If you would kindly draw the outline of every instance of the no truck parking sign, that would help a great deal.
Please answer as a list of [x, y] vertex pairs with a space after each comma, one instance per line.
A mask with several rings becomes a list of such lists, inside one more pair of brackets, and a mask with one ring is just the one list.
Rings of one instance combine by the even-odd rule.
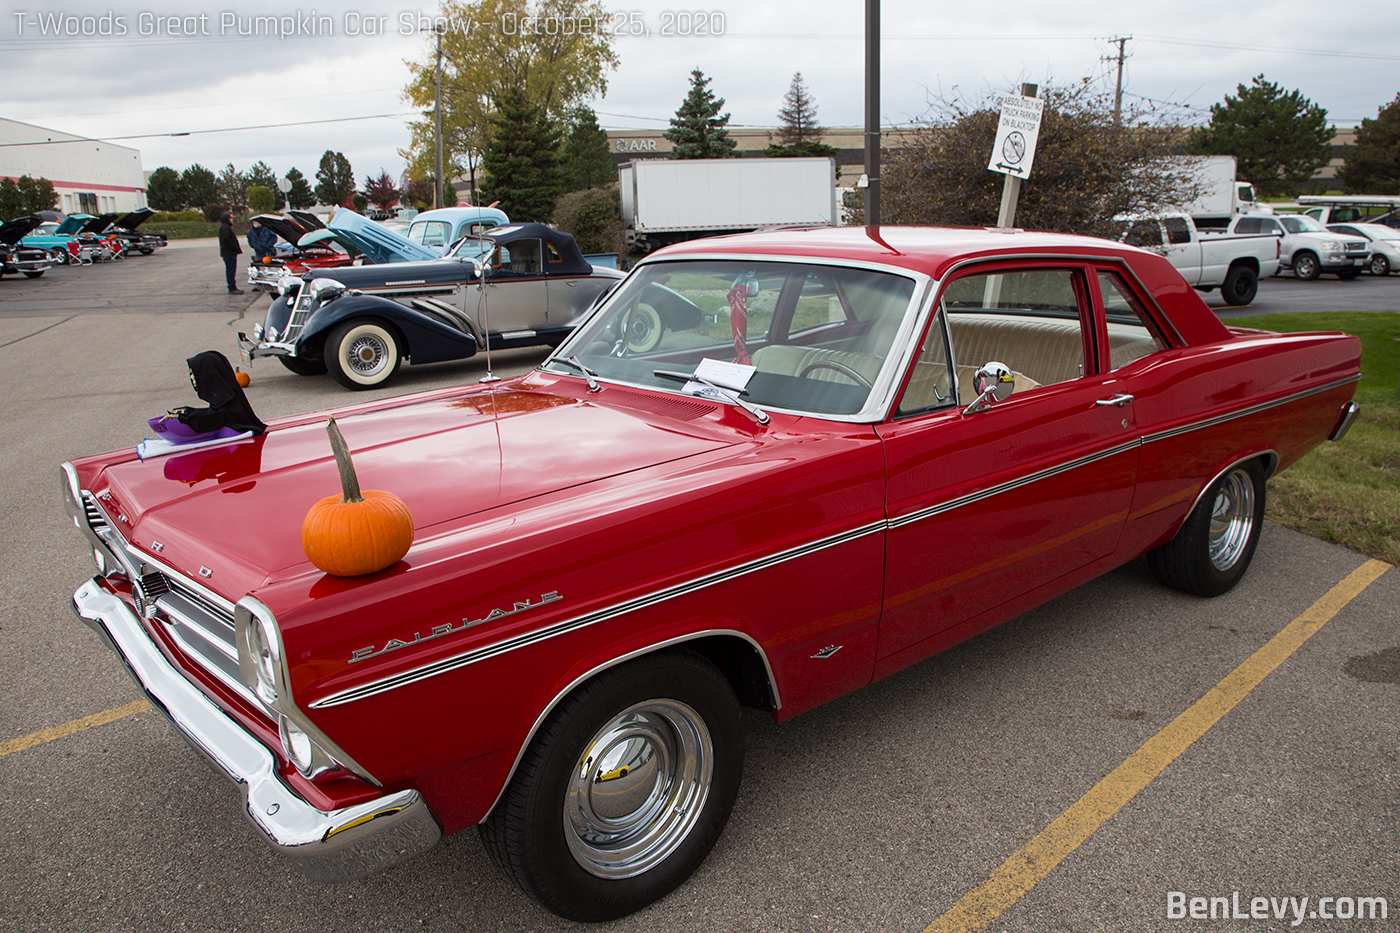
[[1003, 94], [997, 134], [987, 169], [1024, 179], [1029, 175], [1034, 156], [1044, 104], [1044, 100], [1017, 94]]

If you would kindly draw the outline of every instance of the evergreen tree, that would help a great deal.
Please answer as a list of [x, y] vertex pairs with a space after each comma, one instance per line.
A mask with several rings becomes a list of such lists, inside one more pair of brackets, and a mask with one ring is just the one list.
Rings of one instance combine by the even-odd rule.
[[1346, 151], [1344, 167], [1337, 174], [1346, 192], [1358, 194], [1400, 194], [1400, 93], [1395, 100], [1379, 109], [1376, 119], [1364, 119], [1356, 134], [1356, 145]]
[[146, 195], [149, 206], [158, 211], [177, 211], [183, 208], [186, 202], [180, 175], [171, 168], [163, 166], [154, 170], [148, 178]]
[[489, 176], [482, 187], [484, 202], [500, 201], [500, 207], [515, 221], [547, 221], [551, 216], [559, 191], [558, 149], [560, 141], [558, 128], [548, 117], [543, 106], [530, 104], [523, 91], [517, 88], [502, 93], [490, 118], [491, 136], [483, 157], [483, 166]]
[[663, 135], [673, 143], [671, 159], [729, 158], [735, 155], [736, 141], [730, 138], [725, 128], [730, 118], [729, 114], [719, 115], [726, 99], [716, 98], [708, 86], [710, 81], [697, 67], [691, 71], [691, 86], [686, 98], [670, 122], [671, 126]]
[[238, 171], [230, 162], [218, 176], [216, 183], [217, 199], [230, 210], [236, 213], [246, 210], [248, 204], [247, 191], [249, 184], [248, 176]]
[[256, 186], [261, 186], [271, 190], [275, 202], [265, 210], [279, 209], [283, 207], [284, 199], [277, 184], [278, 180], [274, 172], [266, 162], [259, 160], [252, 165], [246, 174], [249, 191], [250, 207], [251, 205], [251, 187]]
[[273, 189], [261, 184], [250, 184], [247, 189], [247, 199], [249, 211], [254, 214], [262, 214], [271, 212], [275, 209], [276, 199]]
[[184, 204], [190, 207], [199, 208], [216, 203], [218, 199], [216, 184], [216, 177], [213, 172], [195, 162], [181, 174], [181, 183], [184, 194]]
[[607, 185], [617, 180], [617, 169], [609, 148], [607, 134], [598, 125], [594, 111], [586, 106], [574, 110], [572, 127], [564, 143], [560, 162], [563, 181], [563, 192], [572, 192]]
[[0, 222], [6, 222], [25, 215], [24, 199], [15, 180], [4, 176], [0, 181]]
[[783, 146], [793, 146], [808, 142], [819, 142], [824, 130], [817, 122], [817, 111], [815, 100], [805, 86], [801, 73], [797, 72], [793, 77], [790, 87], [784, 96], [784, 105], [778, 114], [780, 125], [777, 132], [778, 143]]
[[355, 192], [355, 182], [350, 162], [342, 153], [327, 150], [321, 158], [316, 177], [315, 195], [321, 204], [343, 206], [351, 199]]
[[1239, 178], [1253, 182], [1261, 196], [1291, 196], [1330, 160], [1334, 128], [1328, 125], [1324, 108], [1314, 104], [1298, 91], [1287, 92], [1278, 85], [1265, 80], [1262, 74], [1253, 78], [1253, 86], [1238, 85], [1236, 97], [1226, 96], [1224, 103], [1211, 105], [1211, 122], [1199, 132], [1191, 147], [1199, 154], [1237, 156]]
[[286, 195], [287, 206], [292, 209], [302, 210], [314, 206], [316, 202], [316, 197], [304, 175], [294, 167], [286, 173], [285, 177], [292, 185]]
[[24, 200], [23, 214], [32, 214], [39, 211], [56, 209], [58, 202], [58, 196], [51, 182], [43, 177], [36, 179], [24, 174], [18, 180], [17, 185], [19, 191]]

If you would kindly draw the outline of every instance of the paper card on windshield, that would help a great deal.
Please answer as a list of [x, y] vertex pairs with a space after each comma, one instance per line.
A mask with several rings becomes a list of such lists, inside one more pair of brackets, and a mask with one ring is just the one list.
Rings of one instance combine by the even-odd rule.
[[745, 389], [756, 370], [756, 366], [723, 361], [705, 357], [696, 368], [695, 375], [699, 378], [736, 391]]

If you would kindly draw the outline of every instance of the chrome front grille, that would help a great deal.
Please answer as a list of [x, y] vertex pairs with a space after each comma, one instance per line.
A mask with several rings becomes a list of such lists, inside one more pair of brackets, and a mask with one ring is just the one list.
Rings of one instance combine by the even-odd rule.
[[295, 343], [311, 314], [314, 298], [309, 287], [303, 285], [300, 289], [295, 301], [292, 314], [285, 331], [276, 338], [285, 343]]
[[265, 707], [241, 681], [235, 637], [234, 606], [223, 598], [150, 556], [140, 552], [113, 530], [105, 515], [92, 497], [83, 494], [84, 515], [89, 526], [108, 548], [122, 553], [115, 555], [126, 569], [136, 569], [136, 574], [130, 578], [138, 611], [160, 623], [188, 658], [256, 707]]

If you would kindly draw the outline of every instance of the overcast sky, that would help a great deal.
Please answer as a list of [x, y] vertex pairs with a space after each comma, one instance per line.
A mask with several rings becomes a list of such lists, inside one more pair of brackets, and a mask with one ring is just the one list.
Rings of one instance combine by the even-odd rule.
[[[431, 43], [415, 30], [419, 17], [437, 13], [433, 2], [367, 0], [348, 6], [251, 0], [225, 6], [214, 0], [102, 3], [14, 0], [0, 23], [0, 116], [139, 148], [146, 171], [165, 164], [180, 170], [196, 161], [216, 171], [231, 162], [241, 170], [261, 158], [281, 174], [294, 165], [310, 178], [324, 150], [344, 151], [361, 181], [382, 168], [397, 176], [404, 167], [396, 151], [408, 144], [405, 59], [428, 61]], [[1265, 5], [1196, 0], [1167, 4], [1125, 4], [1120, 0], [995, 4], [886, 0], [882, 7], [882, 122], [907, 123], [925, 114], [930, 96], [959, 94], [973, 100], [1029, 82], [1065, 84], [1089, 77], [1112, 89], [1118, 37], [1129, 37], [1124, 80], [1127, 103], [1177, 105], [1204, 122], [1210, 106], [1258, 74], [1309, 97], [1342, 126], [1372, 117], [1400, 91], [1400, 3], [1389, 0], [1343, 16], [1313, 2], [1278, 0]], [[647, 30], [646, 36], [620, 35], [615, 44], [621, 67], [609, 75], [607, 96], [593, 102], [603, 127], [663, 130], [686, 94], [691, 68], [703, 69], [737, 126], [772, 126], [794, 72], [802, 72], [824, 126], [863, 124], [863, 4], [857, 0], [747, 3], [721, 0], [683, 19], [645, 2], [608, 6], [620, 31]], [[283, 16], [299, 36], [243, 36], [250, 15]], [[661, 35], [668, 25], [674, 31], [707, 27], [712, 36]], [[171, 37], [171, 26], [198, 34]]]

